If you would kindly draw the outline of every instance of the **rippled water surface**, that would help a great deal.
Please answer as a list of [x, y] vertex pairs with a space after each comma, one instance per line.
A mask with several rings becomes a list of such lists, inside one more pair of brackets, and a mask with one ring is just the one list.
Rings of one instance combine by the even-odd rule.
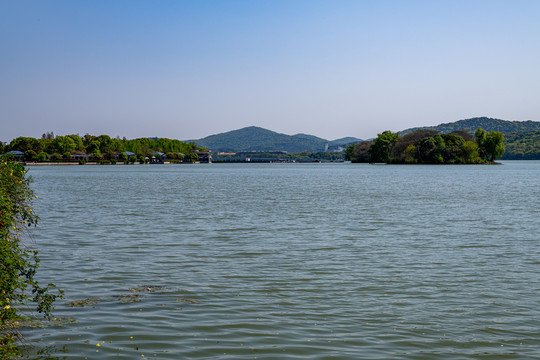
[[[348, 164], [247, 164], [31, 167], [37, 196], [36, 209], [42, 220], [33, 235], [42, 259], [40, 277], [63, 288], [67, 297], [57, 304], [56, 317], [73, 317], [78, 323], [22, 331], [31, 344], [42, 348], [40, 358], [83, 359], [188, 359], [523, 359], [540, 358], [540, 162], [506, 162], [501, 166], [392, 166]], [[70, 302], [95, 297], [93, 306], [71, 307]]]

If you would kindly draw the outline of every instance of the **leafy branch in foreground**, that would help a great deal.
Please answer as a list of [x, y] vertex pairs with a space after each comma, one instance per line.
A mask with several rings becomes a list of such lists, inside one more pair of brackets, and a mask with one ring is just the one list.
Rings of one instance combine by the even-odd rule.
[[54, 294], [48, 292], [56, 286], [51, 284], [41, 287], [35, 277], [39, 264], [36, 250], [32, 250], [22, 241], [30, 226], [35, 226], [39, 219], [34, 213], [32, 207], [32, 200], [36, 197], [30, 187], [30, 180], [26, 175], [26, 171], [23, 165], [15, 162], [8, 157], [0, 157], [0, 331], [0, 359], [17, 355], [16, 341], [18, 334], [16, 327], [17, 322], [20, 318], [20, 309], [29, 309], [29, 304], [33, 303], [36, 311], [43, 314], [45, 318], [50, 319], [54, 301], [62, 296], [63, 292], [59, 290]]

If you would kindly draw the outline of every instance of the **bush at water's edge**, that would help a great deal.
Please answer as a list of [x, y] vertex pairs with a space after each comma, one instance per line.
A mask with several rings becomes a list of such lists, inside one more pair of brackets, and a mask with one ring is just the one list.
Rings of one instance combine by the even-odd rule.
[[46, 318], [50, 318], [54, 301], [63, 295], [60, 289], [54, 295], [48, 291], [56, 287], [51, 283], [42, 288], [34, 278], [39, 265], [39, 259], [36, 251], [31, 249], [28, 245], [23, 243], [28, 227], [37, 224], [39, 218], [33, 213], [32, 200], [36, 198], [29, 186], [30, 182], [23, 164], [14, 162], [10, 157], [2, 156], [0, 160], [0, 331], [0, 358], [4, 359], [15, 356], [19, 353], [16, 344], [18, 334], [16, 326], [21, 317], [21, 310], [27, 310], [26, 304], [33, 303], [36, 311], [43, 314]]

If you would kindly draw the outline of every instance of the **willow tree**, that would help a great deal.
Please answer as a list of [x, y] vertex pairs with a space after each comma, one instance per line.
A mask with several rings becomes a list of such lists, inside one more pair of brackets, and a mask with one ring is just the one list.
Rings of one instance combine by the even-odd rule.
[[504, 154], [505, 150], [504, 140], [504, 136], [501, 132], [497, 131], [492, 131], [486, 132], [483, 128], [478, 128], [475, 133], [475, 139], [478, 145], [479, 151], [480, 156], [485, 159], [492, 162], [500, 157]]
[[505, 146], [503, 142], [504, 140], [504, 136], [501, 132], [495, 131], [489, 131], [486, 135], [485, 139], [484, 146], [488, 160], [492, 162], [500, 157], [504, 154], [505, 150]]

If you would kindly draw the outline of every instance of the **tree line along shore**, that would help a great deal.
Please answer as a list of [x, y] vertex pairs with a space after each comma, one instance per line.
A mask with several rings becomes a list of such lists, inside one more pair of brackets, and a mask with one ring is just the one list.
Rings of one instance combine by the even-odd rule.
[[89, 161], [100, 163], [116, 163], [117, 161], [125, 163], [135, 163], [162, 162], [166, 159], [172, 162], [196, 162], [208, 154], [207, 150], [192, 143], [185, 143], [179, 140], [164, 138], [145, 138], [127, 139], [113, 138], [107, 135], [94, 136], [87, 134], [83, 136], [76, 135], [56, 136], [51, 132], [46, 132], [41, 138], [25, 137], [17, 137], [8, 144], [0, 143], [0, 154], [10, 152], [19, 160], [30, 162], [74, 162], [85, 163]]
[[[473, 164], [492, 163], [505, 153], [504, 135], [498, 131], [486, 131], [479, 127], [473, 135], [466, 130], [457, 130], [450, 133], [440, 134], [434, 130], [419, 129], [401, 136], [390, 131], [385, 131], [372, 140], [349, 145], [343, 153], [308, 153], [280, 155], [279, 159], [285, 161], [314, 159], [335, 161], [344, 158], [353, 162], [408, 164]], [[160, 138], [144, 138], [128, 139], [112, 138], [107, 135], [94, 136], [87, 134], [83, 136], [75, 135], [55, 136], [51, 131], [39, 138], [25, 137], [17, 137], [8, 144], [0, 143], [0, 154], [10, 152], [18, 160], [33, 163], [76, 163], [83, 164], [89, 162], [101, 164], [128, 163], [199, 162], [212, 162], [209, 150], [198, 146], [194, 142], [186, 143], [176, 139]], [[219, 162], [230, 162], [230, 156], [223, 156], [215, 159]], [[262, 154], [253, 154], [254, 159]]]

